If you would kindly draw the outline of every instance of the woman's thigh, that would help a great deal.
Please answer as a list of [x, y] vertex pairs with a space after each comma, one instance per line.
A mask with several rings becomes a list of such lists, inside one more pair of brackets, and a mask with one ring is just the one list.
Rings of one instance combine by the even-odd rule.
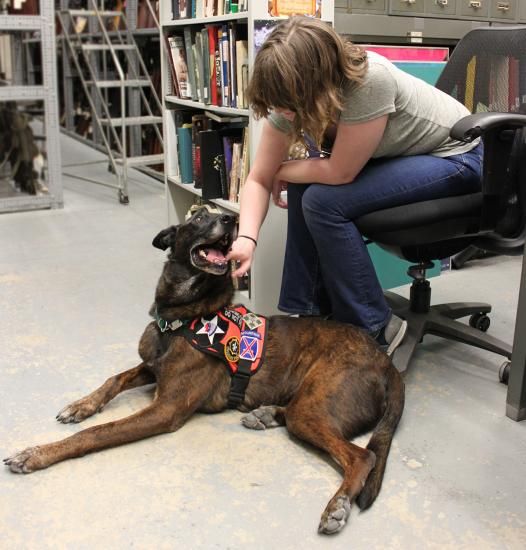
[[482, 149], [480, 146], [465, 154], [442, 158], [426, 155], [373, 160], [368, 163], [352, 183], [336, 186], [316, 184], [309, 186], [303, 198], [304, 209], [321, 213], [338, 215], [353, 220], [367, 213], [406, 204], [479, 191], [481, 183], [481, 161]]

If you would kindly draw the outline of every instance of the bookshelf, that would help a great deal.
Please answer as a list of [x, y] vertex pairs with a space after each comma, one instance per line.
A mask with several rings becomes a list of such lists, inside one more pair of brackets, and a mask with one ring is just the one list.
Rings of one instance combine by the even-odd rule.
[[[208, 113], [245, 120], [248, 145], [245, 149], [249, 165], [254, 156], [261, 126], [259, 121], [254, 120], [249, 109], [234, 102], [236, 107], [210, 104], [205, 96], [191, 99], [178, 97], [178, 90], [173, 78], [174, 71], [167, 44], [167, 37], [176, 36], [184, 37], [185, 28], [195, 35], [202, 29], [211, 26], [235, 26], [239, 31], [238, 35], [247, 42], [249, 73], [253, 63], [257, 46], [272, 26], [282, 18], [273, 15], [278, 10], [286, 10], [287, 6], [306, 4], [314, 6], [323, 20], [334, 23], [334, 0], [315, 0], [311, 2], [263, 1], [239, 1], [239, 12], [219, 15], [179, 19], [172, 19], [172, 0], [161, 0], [160, 5], [161, 39], [161, 71], [163, 106], [163, 120], [167, 214], [170, 225], [181, 223], [190, 207], [202, 200], [203, 190], [195, 188], [192, 183], [183, 183], [178, 158], [178, 124], [181, 120], [180, 111], [189, 111], [196, 114]], [[275, 207], [272, 202], [259, 236], [257, 250], [248, 281], [248, 289], [239, 291], [235, 299], [259, 313], [268, 315], [276, 313], [280, 287], [286, 235], [286, 211]], [[234, 214], [239, 213], [239, 203], [221, 198], [206, 200], [216, 205], [221, 209]], [[195, 0], [197, 15], [202, 15], [208, 0]], [[186, 2], [191, 7], [192, 2]]]
[[[0, 12], [0, 109], [2, 116], [0, 127], [0, 213], [41, 209], [63, 208], [63, 195], [61, 177], [61, 159], [59, 143], [59, 120], [56, 87], [56, 72], [54, 4], [49, 0], [32, 0], [19, 5], [10, 5], [7, 15], [4, 5]], [[4, 146], [11, 142], [10, 150]]]

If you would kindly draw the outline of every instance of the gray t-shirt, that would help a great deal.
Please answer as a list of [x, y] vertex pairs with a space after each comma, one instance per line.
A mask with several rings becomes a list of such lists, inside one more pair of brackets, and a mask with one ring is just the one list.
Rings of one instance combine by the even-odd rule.
[[[372, 158], [405, 156], [427, 154], [443, 157], [464, 153], [476, 147], [478, 140], [468, 144], [451, 139], [449, 135], [450, 130], [457, 121], [470, 114], [469, 110], [455, 99], [427, 83], [399, 69], [384, 57], [374, 52], [368, 52], [368, 69], [362, 84], [348, 83], [344, 88], [343, 108], [339, 119], [339, 123], [350, 124], [362, 123], [389, 114], [388, 121], [382, 139]], [[290, 131], [291, 125], [284, 117], [272, 112], [268, 119], [275, 128], [284, 132]]]

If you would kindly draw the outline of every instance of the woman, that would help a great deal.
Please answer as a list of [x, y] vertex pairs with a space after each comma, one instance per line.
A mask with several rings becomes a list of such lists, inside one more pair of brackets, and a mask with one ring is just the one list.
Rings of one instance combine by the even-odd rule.
[[[398, 69], [386, 59], [343, 40], [329, 25], [317, 19], [294, 17], [283, 22], [274, 29], [256, 56], [248, 96], [256, 117], [265, 118], [254, 164], [242, 190], [239, 232], [229, 257], [241, 262], [234, 275], [245, 273], [252, 263], [259, 231], [266, 215], [271, 194], [277, 206], [284, 206], [280, 193], [287, 186], [288, 218], [287, 242], [279, 309], [292, 314], [307, 315], [330, 315], [332, 319], [363, 327], [391, 354], [402, 339], [407, 324], [392, 314], [386, 302], [365, 245], [353, 221], [366, 213], [400, 205], [477, 191], [481, 181], [482, 147], [478, 142], [467, 144], [449, 138], [450, 127], [470, 112], [456, 100], [426, 83]], [[305, 142], [307, 135], [322, 150], [330, 145], [330, 156], [287, 161], [292, 143]]]

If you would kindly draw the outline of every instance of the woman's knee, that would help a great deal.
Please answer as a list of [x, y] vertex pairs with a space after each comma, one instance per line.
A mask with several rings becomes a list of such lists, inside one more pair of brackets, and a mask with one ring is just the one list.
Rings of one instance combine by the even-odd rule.
[[315, 218], [319, 216], [329, 216], [335, 213], [333, 202], [331, 199], [330, 186], [318, 184], [312, 184], [304, 191], [302, 198], [302, 208], [305, 219], [307, 220]]

